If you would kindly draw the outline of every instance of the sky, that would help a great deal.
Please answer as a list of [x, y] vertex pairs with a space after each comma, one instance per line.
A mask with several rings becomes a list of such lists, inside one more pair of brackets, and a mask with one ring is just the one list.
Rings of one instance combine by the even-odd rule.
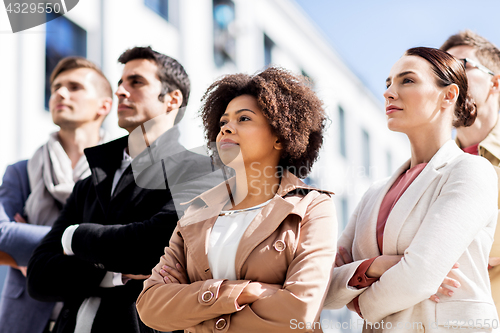
[[438, 47], [451, 35], [465, 29], [469, 29], [483, 36], [500, 47], [500, 0], [357, 0], [295, 0], [305, 11], [344, 61], [378, 99], [383, 100], [382, 94], [385, 90], [385, 80], [392, 66], [408, 48], [419, 46]]

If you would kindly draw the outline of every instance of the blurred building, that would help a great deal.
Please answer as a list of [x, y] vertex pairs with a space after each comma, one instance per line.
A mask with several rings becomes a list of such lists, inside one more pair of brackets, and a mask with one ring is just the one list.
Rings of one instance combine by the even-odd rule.
[[[47, 100], [49, 95], [48, 78], [58, 59], [68, 55], [82, 55], [100, 65], [115, 88], [123, 67], [117, 63], [117, 58], [125, 49], [135, 46], [150, 46], [177, 59], [183, 64], [191, 78], [192, 90], [187, 112], [182, 123], [182, 141], [188, 148], [204, 145], [202, 126], [197, 114], [204, 90], [218, 77], [224, 74], [238, 72], [254, 73], [271, 64], [278, 65], [311, 78], [314, 89], [323, 101], [330, 120], [319, 160], [307, 181], [334, 192], [340, 231], [344, 228], [349, 216], [364, 192], [373, 181], [389, 175], [410, 155], [406, 137], [390, 132], [386, 126], [384, 107], [343, 62], [324, 36], [293, 0], [80, 0], [75, 8], [63, 16], [53, 13], [47, 15], [54, 19], [46, 24], [12, 35], [5, 10], [0, 9], [0, 68], [4, 78], [0, 80], [1, 116], [0, 174], [8, 164], [30, 157], [45, 140], [50, 132], [57, 130], [47, 110]], [[125, 131], [117, 128], [116, 105], [104, 124], [115, 137], [126, 135]], [[323, 314], [325, 318], [346, 321], [351, 317], [346, 311]], [[336, 332], [335, 328], [326, 331]]]

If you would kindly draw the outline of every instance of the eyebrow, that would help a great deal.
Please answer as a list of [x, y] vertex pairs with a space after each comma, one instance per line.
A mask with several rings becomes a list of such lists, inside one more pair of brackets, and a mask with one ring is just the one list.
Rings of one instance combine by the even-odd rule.
[[[402, 72], [396, 75], [397, 78], [410, 74], [415, 74], [415, 72], [411, 71], [404, 71], [406, 72]], [[386, 83], [389, 83], [391, 81], [391, 77], [389, 77], [386, 79]]]
[[[132, 74], [134, 75], [130, 75], [126, 77], [126, 80], [131, 81], [129, 80], [140, 79], [144, 79], [144, 77], [140, 75], [136, 74]], [[123, 82], [123, 81], [121, 78], [118, 82], [118, 86], [120, 86]]]
[[[78, 85], [83, 86], [83, 84], [79, 82], [75, 81], [68, 81], [70, 82], [66, 82], [72, 85]], [[52, 84], [51, 88], [54, 88], [63, 86], [63, 83], [61, 82], [57, 82], [59, 83]]]
[[[234, 113], [237, 114], [238, 114], [244, 111], [248, 111], [253, 113], [256, 114], [255, 112], [249, 109], [244, 109], [246, 108], [238, 110]], [[229, 116], [227, 115], [229, 114], [225, 113], [221, 116]]]

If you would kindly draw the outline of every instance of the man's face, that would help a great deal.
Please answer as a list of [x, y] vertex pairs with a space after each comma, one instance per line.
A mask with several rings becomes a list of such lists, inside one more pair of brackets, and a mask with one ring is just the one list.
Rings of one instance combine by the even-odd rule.
[[99, 110], [101, 106], [102, 97], [96, 88], [96, 82], [98, 82], [98, 75], [94, 70], [87, 68], [79, 68], [62, 72], [56, 77], [51, 86], [51, 96], [49, 102], [49, 107], [52, 117], [54, 123], [63, 129], [68, 128], [76, 128], [88, 122], [96, 121], [99, 116]]
[[[468, 80], [468, 89], [478, 108], [478, 117], [482, 116], [481, 108], [493, 98], [495, 103], [498, 103], [498, 97], [490, 96], [490, 90], [492, 86], [492, 76], [474, 67], [468, 65], [466, 72]], [[484, 65], [476, 56], [476, 50], [471, 46], [461, 45], [463, 46], [455, 46], [446, 51], [458, 59], [468, 58], [480, 64]]]
[[157, 75], [157, 65], [152, 61], [145, 59], [136, 59], [128, 62], [125, 65], [122, 76], [118, 84], [118, 88], [115, 94], [118, 98], [118, 125], [130, 132], [143, 123], [160, 115], [166, 113], [170, 96], [166, 94], [163, 102], [159, 101], [158, 97], [161, 92], [161, 83]]

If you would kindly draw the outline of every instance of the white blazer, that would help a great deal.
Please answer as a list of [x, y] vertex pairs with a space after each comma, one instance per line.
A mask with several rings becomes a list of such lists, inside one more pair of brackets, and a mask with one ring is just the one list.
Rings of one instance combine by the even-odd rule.
[[[341, 308], [358, 295], [360, 310], [367, 323], [380, 323], [372, 326], [364, 324], [364, 331], [371, 332], [397, 331], [406, 332], [448, 331], [445, 326], [454, 324], [466, 328], [473, 324], [485, 328], [489, 325], [500, 326], [491, 294], [487, 266], [498, 214], [497, 201], [498, 194], [497, 175], [488, 161], [484, 158], [464, 153], [451, 140], [444, 144], [396, 203], [387, 220], [384, 233], [382, 254], [393, 255], [404, 255], [400, 262], [384, 273], [382, 277], [368, 288], [359, 289], [348, 286], [349, 281], [363, 260], [380, 255], [377, 244], [376, 227], [380, 205], [387, 192], [400, 174], [409, 168], [410, 160], [402, 165], [391, 178], [375, 183], [365, 194], [337, 243], [351, 252], [354, 262], [334, 269], [330, 288], [324, 308]], [[453, 276], [461, 285], [452, 296], [439, 295], [440, 303], [432, 302], [429, 297], [437, 291], [443, 280], [457, 261], [461, 266], [453, 271]], [[461, 329], [456, 332], [468, 332], [471, 330]], [[472, 332], [483, 332], [473, 328]], [[380, 325], [383, 319], [385, 326]]]

